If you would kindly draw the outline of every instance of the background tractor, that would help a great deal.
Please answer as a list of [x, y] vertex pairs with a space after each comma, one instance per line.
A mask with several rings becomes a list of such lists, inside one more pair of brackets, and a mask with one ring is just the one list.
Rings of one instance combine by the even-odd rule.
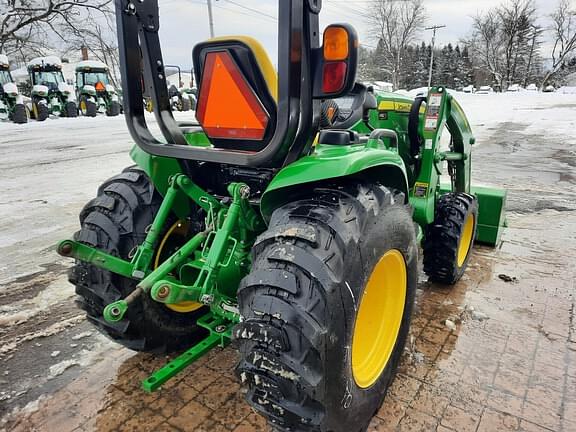
[[80, 112], [83, 116], [94, 117], [99, 113], [105, 114], [108, 116], [116, 116], [120, 114], [121, 110], [121, 105], [118, 93], [111, 83], [108, 66], [100, 61], [86, 60], [78, 63], [75, 68], [76, 78], [76, 93]]
[[7, 56], [0, 54], [0, 120], [8, 119], [20, 124], [28, 122], [28, 116], [23, 97], [19, 92], [17, 87], [12, 78], [9, 68], [9, 61]]
[[167, 81], [168, 89], [168, 94], [170, 98], [170, 104], [173, 111], [189, 111], [191, 107], [190, 99], [184, 89], [184, 83], [182, 79], [181, 67], [173, 65], [166, 65], [164, 69], [168, 82]]
[[39, 121], [44, 121], [50, 114], [65, 117], [77, 117], [78, 113], [75, 95], [73, 87], [66, 83], [62, 70], [62, 65], [60, 59], [54, 56], [40, 57], [31, 60], [27, 65], [29, 77], [31, 84], [31, 100], [29, 108], [32, 117]]
[[[197, 122], [176, 123], [172, 115], [165, 75], [157, 72], [163, 63], [158, 34], [158, 1], [116, 0], [121, 67], [127, 125], [136, 144], [130, 153], [136, 164], [105, 182], [80, 214], [81, 231], [58, 245], [59, 254], [77, 259], [70, 277], [89, 320], [112, 339], [134, 350], [158, 352], [186, 350], [142, 382], [145, 390], [154, 391], [213, 347], [236, 340], [241, 358], [236, 370], [250, 404], [277, 429], [296, 431], [365, 431], [391, 383], [407, 339], [418, 277], [419, 243], [423, 251], [424, 268], [432, 280], [447, 284], [456, 283], [466, 269], [474, 240], [496, 245], [503, 225], [505, 192], [499, 189], [471, 187], [472, 132], [460, 105], [442, 86], [431, 88], [428, 95], [414, 100], [384, 93], [377, 96], [355, 82], [359, 42], [352, 26], [337, 23], [319, 31], [320, 0], [283, 0], [278, 2], [278, 75], [262, 46], [250, 37], [224, 37], [197, 44], [192, 51], [198, 89]], [[142, 101], [142, 66], [163, 140], [157, 140], [147, 128]]]

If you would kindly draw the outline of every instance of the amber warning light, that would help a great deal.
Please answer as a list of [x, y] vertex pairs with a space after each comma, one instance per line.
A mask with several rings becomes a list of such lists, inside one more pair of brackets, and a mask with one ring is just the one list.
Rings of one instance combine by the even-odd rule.
[[270, 117], [228, 51], [214, 51], [207, 54], [205, 60], [205, 66], [199, 93], [199, 98], [196, 116], [209, 138], [221, 139], [236, 139], [263, 140]]

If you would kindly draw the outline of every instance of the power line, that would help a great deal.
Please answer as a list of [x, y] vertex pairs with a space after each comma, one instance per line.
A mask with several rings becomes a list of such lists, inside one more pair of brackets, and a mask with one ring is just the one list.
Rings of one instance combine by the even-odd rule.
[[436, 26], [426, 27], [425, 30], [432, 30], [433, 32], [432, 40], [431, 45], [431, 53], [430, 66], [429, 73], [428, 86], [428, 90], [430, 90], [432, 79], [433, 66], [434, 56], [434, 48], [436, 35], [436, 31], [439, 29], [444, 28], [447, 26], [445, 25], [434, 25]]
[[258, 10], [249, 7], [238, 3], [232, 0], [223, 0], [229, 3], [233, 4], [244, 9], [258, 14], [272, 19], [276, 21], [277, 21], [277, 17], [274, 16]]

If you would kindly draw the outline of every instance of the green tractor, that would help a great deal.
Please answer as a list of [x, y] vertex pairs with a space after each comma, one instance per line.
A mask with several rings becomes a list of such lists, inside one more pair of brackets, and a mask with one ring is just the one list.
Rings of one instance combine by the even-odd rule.
[[75, 68], [76, 78], [76, 90], [80, 113], [84, 116], [94, 117], [99, 113], [109, 116], [118, 116], [122, 109], [118, 93], [111, 83], [108, 66], [102, 62], [91, 60], [86, 60], [78, 63]]
[[[116, 0], [122, 80], [127, 124], [136, 145], [130, 153], [136, 164], [100, 185], [97, 196], [80, 211], [81, 230], [57, 246], [60, 255], [77, 259], [69, 275], [89, 320], [103, 333], [132, 350], [154, 352], [185, 350], [142, 382], [145, 391], [154, 391], [214, 347], [235, 341], [241, 355], [236, 374], [245, 387], [247, 400], [279, 431], [365, 431], [391, 384], [407, 339], [418, 280], [419, 243], [423, 251], [424, 270], [433, 281], [454, 285], [466, 269], [474, 241], [495, 245], [503, 227], [505, 190], [471, 186], [471, 147], [475, 140], [459, 103], [442, 87], [432, 87], [427, 96], [414, 100], [391, 94], [376, 95], [355, 82], [359, 44], [355, 30], [347, 24], [333, 24], [320, 33], [321, 0], [283, 0], [278, 2], [278, 75], [260, 43], [249, 37], [220, 38], [197, 44], [192, 51], [198, 89], [197, 123], [176, 123], [171, 112], [158, 34], [158, 1]], [[163, 141], [157, 140], [147, 128], [142, 102], [141, 55]]]
[[174, 65], [166, 65], [164, 69], [167, 78], [168, 94], [172, 111], [189, 111], [191, 107], [190, 99], [184, 91], [184, 85], [182, 78], [181, 67]]
[[9, 61], [7, 56], [0, 54], [0, 120], [11, 120], [15, 123], [20, 124], [27, 123], [28, 119], [27, 109], [26, 108], [23, 97], [19, 92], [17, 87], [12, 78], [9, 67]]
[[44, 121], [51, 115], [66, 117], [77, 117], [78, 113], [75, 94], [72, 86], [66, 83], [62, 70], [62, 64], [60, 58], [53, 56], [35, 58], [28, 63], [28, 73], [32, 87], [31, 92], [31, 100], [29, 108], [32, 117], [38, 121]]

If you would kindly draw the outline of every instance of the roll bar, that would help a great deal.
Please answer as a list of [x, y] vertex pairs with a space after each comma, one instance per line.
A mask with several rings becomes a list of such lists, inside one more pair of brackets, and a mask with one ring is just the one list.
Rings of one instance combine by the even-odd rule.
[[[319, 102], [313, 100], [313, 60], [319, 49], [319, 17], [322, 0], [279, 0], [278, 37], [278, 78], [279, 91], [276, 129], [268, 145], [260, 151], [254, 153], [189, 146], [170, 109], [164, 66], [158, 34], [159, 28], [158, 0], [115, 0], [125, 115], [129, 130], [137, 145], [148, 153], [159, 156], [230, 164], [234, 165], [278, 167], [296, 158], [312, 143], [313, 135], [309, 132], [319, 125]], [[145, 81], [151, 84], [154, 112], [166, 143], [159, 142], [150, 132], [145, 121], [141, 82], [142, 64]]]

